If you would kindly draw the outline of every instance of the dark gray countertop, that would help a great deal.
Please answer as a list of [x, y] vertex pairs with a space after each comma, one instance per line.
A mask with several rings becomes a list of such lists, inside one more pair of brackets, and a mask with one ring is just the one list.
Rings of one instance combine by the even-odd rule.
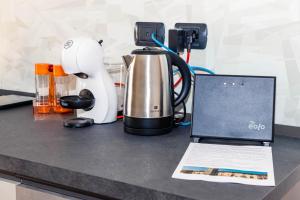
[[[0, 172], [7, 173], [60, 186], [87, 192], [91, 194], [119, 199], [216, 199], [221, 200], [244, 199], [262, 199], [276, 188], [274, 187], [264, 187], [222, 183], [216, 183], [200, 181], [192, 181], [172, 179], [171, 176], [185, 151], [189, 143], [189, 128], [178, 128], [166, 135], [150, 137], [144, 137], [125, 134], [123, 130], [122, 122], [104, 125], [99, 125], [82, 129], [67, 129], [62, 126], [62, 121], [57, 120], [41, 121], [33, 121], [31, 105], [23, 107], [0, 111]], [[276, 136], [273, 151], [276, 185], [286, 180], [296, 167], [300, 165], [300, 139], [281, 136]]]

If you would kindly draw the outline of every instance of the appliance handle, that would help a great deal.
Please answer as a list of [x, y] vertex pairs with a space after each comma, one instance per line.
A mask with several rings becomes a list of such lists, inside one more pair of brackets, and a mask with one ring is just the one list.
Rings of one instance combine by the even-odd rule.
[[182, 88], [178, 96], [174, 101], [174, 106], [176, 107], [184, 101], [185, 99], [189, 94], [191, 86], [191, 76], [190, 71], [186, 62], [180, 57], [178, 55], [171, 52], [168, 52], [169, 57], [170, 55], [171, 60], [171, 64], [178, 67], [178, 68], [183, 80], [182, 83]]

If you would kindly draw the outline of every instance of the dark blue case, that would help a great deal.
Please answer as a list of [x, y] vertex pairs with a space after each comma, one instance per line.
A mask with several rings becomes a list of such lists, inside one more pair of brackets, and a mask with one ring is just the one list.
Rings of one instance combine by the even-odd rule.
[[233, 139], [238, 140], [250, 140], [264, 142], [272, 142], [273, 139], [275, 104], [275, 99], [276, 77], [225, 75], [195, 75], [192, 122], [191, 137], [208, 138]]

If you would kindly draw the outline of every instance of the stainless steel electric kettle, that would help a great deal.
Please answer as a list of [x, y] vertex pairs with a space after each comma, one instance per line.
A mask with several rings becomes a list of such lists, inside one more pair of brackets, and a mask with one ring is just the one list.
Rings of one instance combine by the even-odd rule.
[[[174, 125], [174, 108], [184, 101], [189, 93], [191, 85], [191, 77], [189, 69], [186, 63], [177, 55], [173, 53], [157, 49], [146, 48], [132, 51], [132, 56], [123, 56], [123, 59], [128, 69], [127, 77], [125, 85], [124, 110], [124, 128], [125, 132], [138, 135], [157, 135], [167, 133], [171, 131]], [[173, 65], [178, 67], [179, 70], [183, 79], [182, 89], [178, 96], [174, 98], [173, 79]]]

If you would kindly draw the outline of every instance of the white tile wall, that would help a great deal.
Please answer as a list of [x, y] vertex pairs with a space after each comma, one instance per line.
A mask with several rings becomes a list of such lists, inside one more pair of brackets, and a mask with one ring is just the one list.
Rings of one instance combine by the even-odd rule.
[[128, 53], [135, 47], [133, 43], [133, 26], [136, 21], [163, 21], [167, 28], [172, 28], [176, 22], [204, 22], [208, 24], [209, 32], [208, 45], [206, 51], [193, 51], [191, 63], [195, 65], [207, 66], [218, 73], [227, 74], [272, 75], [278, 78], [277, 87], [276, 123], [289, 125], [300, 126], [300, 12], [300, 2], [296, 0], [254, 0], [250, 1], [242, 0], [142, 0], [46, 0], [42, 1], [34, 0], [8, 0], [0, 2], [0, 88], [4, 88], [28, 91], [34, 91], [33, 65], [37, 62], [43, 62], [58, 63], [60, 58], [60, 48], [63, 41], [67, 38], [77, 36], [88, 36], [98, 39], [104, 39], [104, 45], [106, 56], [113, 57], [116, 61], [120, 61], [120, 56]]

